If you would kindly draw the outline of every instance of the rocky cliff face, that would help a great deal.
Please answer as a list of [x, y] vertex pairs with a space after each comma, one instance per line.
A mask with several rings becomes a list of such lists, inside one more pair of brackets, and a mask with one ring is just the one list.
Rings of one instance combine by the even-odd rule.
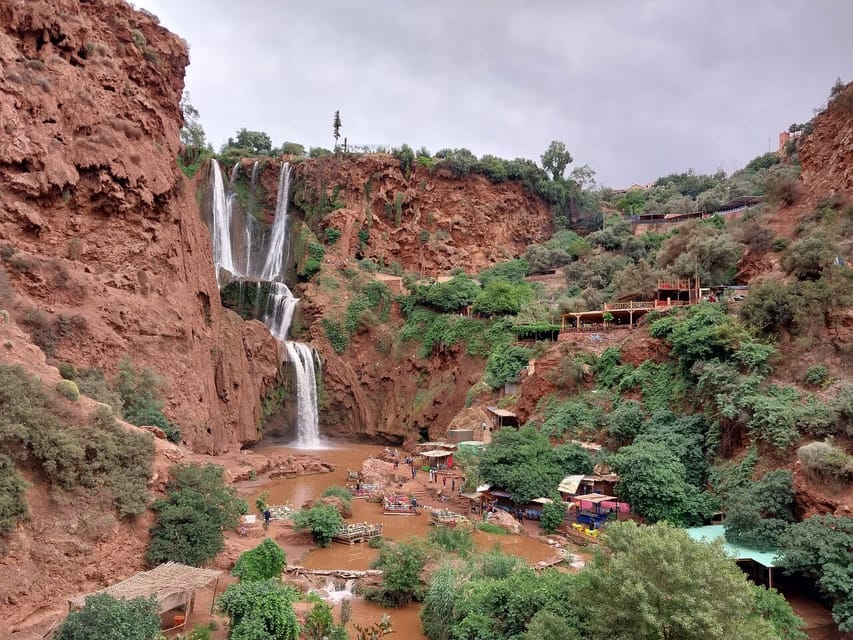
[[844, 195], [853, 195], [853, 82], [833, 99], [826, 109], [815, 118], [813, 132], [803, 139], [798, 148], [802, 171], [802, 181], [810, 196], [820, 197], [834, 192]]
[[338, 244], [346, 255], [367, 258], [386, 265], [396, 262], [406, 271], [431, 276], [447, 275], [452, 268], [460, 267], [473, 274], [499, 261], [517, 257], [528, 245], [548, 238], [553, 233], [548, 205], [515, 182], [490, 183], [482, 174], [456, 178], [447, 169], [414, 166], [409, 176], [404, 174], [397, 159], [389, 155], [373, 154], [352, 160], [329, 157], [306, 161], [296, 167], [297, 182], [294, 201], [305, 209], [310, 223], [318, 201], [324, 198], [339, 206], [313, 225], [340, 230], [342, 234]]
[[0, 277], [0, 307], [8, 308], [51, 356], [86, 367], [99, 366], [111, 372], [125, 355], [155, 371], [165, 380], [168, 416], [179, 424], [186, 440], [199, 451], [220, 452], [257, 439], [261, 394], [277, 377], [277, 346], [260, 322], [245, 323], [220, 307], [212, 265], [209, 235], [197, 212], [191, 187], [176, 167], [181, 119], [179, 105], [188, 53], [185, 43], [158, 25], [155, 19], [117, 0], [93, 3], [64, 0], [49, 3], [9, 0], [0, 5], [0, 232], [4, 245]]
[[[327, 434], [386, 441], [395, 444], [443, 434], [456, 414], [465, 406], [466, 393], [482, 376], [483, 362], [466, 354], [461, 343], [428, 358], [418, 357], [418, 345], [400, 344], [395, 335], [403, 319], [393, 313], [389, 323], [357, 330], [344, 354], [335, 353], [320, 324], [321, 318], [339, 315], [350, 299], [345, 276], [337, 292], [329, 293], [329, 281], [358, 268], [357, 261], [367, 258], [375, 263], [426, 276], [444, 276], [457, 267], [472, 275], [498, 262], [520, 256], [528, 244], [541, 241], [552, 234], [550, 213], [546, 204], [514, 182], [493, 184], [480, 174], [457, 178], [441, 168], [431, 171], [419, 165], [407, 177], [396, 158], [386, 155], [371, 155], [352, 159], [324, 158], [298, 163], [293, 198], [306, 222], [321, 239], [326, 228], [341, 231], [340, 239], [327, 247], [321, 273], [299, 289], [304, 322], [323, 360], [324, 421], [320, 428]], [[399, 281], [385, 280], [395, 294], [403, 292]]]

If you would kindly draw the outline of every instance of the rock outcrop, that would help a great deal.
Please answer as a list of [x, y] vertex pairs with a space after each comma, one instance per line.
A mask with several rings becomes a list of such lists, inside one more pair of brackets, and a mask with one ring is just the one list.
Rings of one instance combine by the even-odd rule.
[[810, 199], [815, 199], [833, 193], [849, 196], [853, 195], [853, 82], [847, 86], [831, 100], [826, 109], [816, 116], [812, 132], [803, 138], [798, 147], [798, 152], [802, 169], [801, 175], [803, 184]]
[[257, 439], [263, 391], [275, 382], [278, 366], [277, 345], [260, 322], [245, 322], [220, 306], [212, 264], [209, 235], [199, 215], [190, 184], [176, 167], [182, 118], [179, 106], [188, 54], [186, 43], [157, 24], [157, 19], [118, 0], [93, 3], [64, 0], [48, 3], [10, 0], [0, 5], [0, 189], [0, 236], [4, 244], [0, 266], [0, 305], [28, 327], [35, 340], [52, 357], [83, 367], [101, 367], [111, 373], [123, 356], [152, 369], [165, 381], [167, 416], [179, 425], [187, 443], [200, 452], [220, 453]]

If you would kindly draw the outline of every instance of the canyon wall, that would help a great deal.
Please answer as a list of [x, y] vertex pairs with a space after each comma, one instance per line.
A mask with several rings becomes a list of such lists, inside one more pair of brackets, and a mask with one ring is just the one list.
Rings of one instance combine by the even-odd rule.
[[48, 3], [9, 0], [0, 4], [0, 124], [0, 242], [3, 246], [0, 279], [0, 307], [8, 309], [51, 357], [83, 367], [100, 367], [111, 373], [123, 356], [150, 368], [164, 380], [167, 416], [181, 427], [185, 440], [198, 451], [216, 453], [256, 440], [261, 417], [260, 398], [277, 377], [277, 346], [262, 323], [243, 321], [219, 306], [208, 232], [200, 218], [190, 183], [177, 169], [184, 69], [188, 63], [187, 43], [158, 25], [156, 19], [118, 0], [89, 3], [67, 0]]

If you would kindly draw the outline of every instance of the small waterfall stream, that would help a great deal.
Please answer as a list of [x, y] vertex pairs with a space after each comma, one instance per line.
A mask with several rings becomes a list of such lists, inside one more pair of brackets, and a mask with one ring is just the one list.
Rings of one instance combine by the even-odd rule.
[[[241, 167], [238, 162], [232, 169], [227, 190], [220, 165], [214, 158], [211, 171], [212, 205], [212, 234], [214, 264], [220, 289], [230, 282], [239, 281], [242, 302], [242, 290], [246, 283], [256, 282], [256, 302], [260, 302], [261, 283], [269, 283], [269, 294], [262, 320], [282, 346], [279, 353], [293, 366], [296, 385], [297, 419], [297, 440], [292, 446], [303, 448], [316, 448], [322, 446], [318, 424], [316, 371], [321, 365], [311, 345], [288, 340], [289, 330], [299, 299], [294, 296], [284, 281], [287, 259], [288, 196], [290, 187], [291, 167], [289, 163], [283, 163], [279, 176], [275, 214], [271, 228], [268, 233], [250, 212], [238, 210], [235, 184]], [[254, 203], [258, 177], [258, 161], [252, 167], [250, 196]]]

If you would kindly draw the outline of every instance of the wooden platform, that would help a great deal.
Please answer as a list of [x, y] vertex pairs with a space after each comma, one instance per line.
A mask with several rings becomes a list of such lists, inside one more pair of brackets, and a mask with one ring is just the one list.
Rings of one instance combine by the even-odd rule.
[[382, 537], [382, 524], [364, 523], [357, 523], [355, 524], [344, 524], [341, 528], [332, 538], [333, 541], [345, 544], [354, 545], [352, 544], [368, 541], [373, 538]]

